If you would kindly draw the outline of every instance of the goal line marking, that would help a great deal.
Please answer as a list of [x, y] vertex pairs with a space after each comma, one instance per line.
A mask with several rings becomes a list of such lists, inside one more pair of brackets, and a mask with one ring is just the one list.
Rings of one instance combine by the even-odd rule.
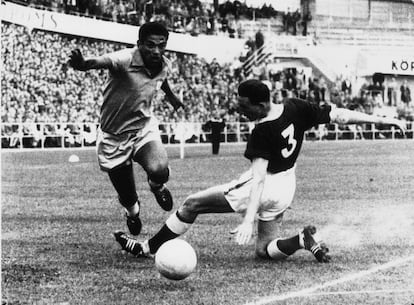
[[341, 278], [318, 285], [312, 287], [297, 291], [285, 293], [280, 295], [267, 296], [253, 302], [245, 303], [245, 305], [262, 305], [277, 301], [281, 301], [285, 300], [309, 295], [313, 293], [318, 290], [338, 285], [347, 282], [370, 275], [379, 271], [384, 270], [398, 266], [414, 260], [414, 255], [406, 257], [397, 259], [381, 265], [376, 266], [372, 268], [355, 273], [347, 275]]

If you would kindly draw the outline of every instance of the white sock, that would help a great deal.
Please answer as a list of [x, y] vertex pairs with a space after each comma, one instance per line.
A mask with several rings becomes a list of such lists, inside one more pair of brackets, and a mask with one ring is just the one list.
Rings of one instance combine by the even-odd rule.
[[182, 235], [183, 234], [190, 228], [192, 224], [181, 221], [177, 216], [176, 213], [171, 214], [165, 223], [170, 230], [174, 233], [178, 235]]
[[302, 249], [304, 249], [304, 235], [302, 230], [300, 233], [299, 231], [299, 244]]
[[141, 244], [144, 254], [148, 255], [150, 254], [150, 250], [148, 240], [146, 240]]
[[270, 257], [275, 260], [280, 260], [285, 259], [290, 255], [288, 255], [284, 253], [278, 248], [277, 243], [277, 241], [280, 239], [276, 239], [272, 241], [267, 245], [267, 252], [269, 256]]
[[125, 208], [125, 212], [126, 211], [128, 216], [134, 216], [138, 214], [140, 210], [140, 207], [137, 201], [134, 205], [128, 208]]

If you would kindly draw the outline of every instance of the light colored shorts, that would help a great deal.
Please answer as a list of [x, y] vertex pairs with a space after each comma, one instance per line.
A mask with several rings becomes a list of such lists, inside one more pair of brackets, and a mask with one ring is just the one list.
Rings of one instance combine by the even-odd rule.
[[[258, 213], [258, 219], [264, 221], [270, 221], [278, 218], [291, 204], [294, 196], [296, 185], [295, 167], [294, 167], [286, 171], [275, 174], [267, 174], [265, 180], [264, 186], [260, 202]], [[240, 176], [240, 178], [227, 184], [223, 185], [225, 197], [235, 212], [245, 214], [249, 200], [252, 178], [252, 171], [248, 170]]]
[[108, 171], [121, 165], [130, 162], [135, 153], [147, 143], [153, 141], [161, 142], [158, 120], [152, 117], [142, 129], [136, 131], [124, 133], [120, 135], [116, 135], [110, 134], [98, 129], [97, 138], [97, 152], [99, 167], [104, 171]]

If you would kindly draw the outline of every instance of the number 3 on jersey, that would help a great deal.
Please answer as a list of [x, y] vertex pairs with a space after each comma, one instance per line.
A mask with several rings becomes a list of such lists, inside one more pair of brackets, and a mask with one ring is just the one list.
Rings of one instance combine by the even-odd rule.
[[288, 158], [294, 151], [296, 147], [297, 143], [296, 139], [294, 137], [294, 125], [292, 124], [290, 124], [287, 128], [282, 131], [282, 135], [288, 142], [288, 147], [285, 148], [281, 150], [281, 153], [284, 158]]

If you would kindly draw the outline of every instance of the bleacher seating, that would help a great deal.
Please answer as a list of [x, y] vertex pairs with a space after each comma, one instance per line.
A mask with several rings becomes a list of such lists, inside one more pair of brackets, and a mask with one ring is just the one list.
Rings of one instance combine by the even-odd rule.
[[[105, 71], [76, 72], [66, 66], [67, 54], [74, 48], [80, 46], [85, 55], [96, 55], [112, 51], [127, 46], [122, 44], [70, 36], [30, 29], [16, 25], [2, 22], [2, 63], [5, 70], [1, 77], [2, 111], [2, 123], [23, 123], [28, 131], [37, 124], [54, 123], [97, 123], [99, 119], [99, 108], [102, 101], [102, 89], [106, 76]], [[284, 69], [272, 74], [268, 71], [267, 66], [273, 59], [269, 56], [263, 56], [263, 63], [250, 62], [252, 69], [242, 72], [240, 63], [219, 64], [215, 61], [209, 62], [192, 55], [172, 53], [167, 54], [173, 61], [172, 85], [177, 93], [180, 92], [187, 107], [185, 112], [173, 113], [161, 95], [157, 97], [154, 111], [161, 121], [168, 124], [183, 120], [190, 122], [202, 122], [207, 120], [213, 111], [218, 110], [224, 114], [228, 122], [237, 122], [239, 117], [236, 111], [237, 97], [234, 93], [241, 79], [255, 77], [265, 80], [272, 89], [275, 103], [288, 96], [298, 96], [318, 103], [323, 102], [334, 103], [341, 107], [355, 107], [353, 99], [358, 97], [360, 88], [354, 88], [352, 97], [340, 92], [332, 98], [343, 79], [336, 80], [336, 84], [328, 84], [318, 75], [306, 75], [299, 69]], [[344, 17], [335, 18], [335, 27], [327, 16], [315, 16], [310, 27], [310, 33], [320, 21], [317, 38], [320, 45], [338, 44], [374, 48], [414, 48], [413, 31], [406, 28], [405, 23], [390, 23], [383, 29], [377, 23], [361, 18], [348, 19]], [[260, 30], [267, 35], [287, 36], [298, 41], [307, 37], [294, 36], [284, 27], [282, 14], [268, 18], [261, 18], [253, 21], [241, 18], [237, 21], [243, 27], [242, 34], [251, 37]], [[359, 109], [372, 112], [374, 108], [384, 106], [386, 94], [382, 93], [382, 101], [370, 99], [361, 102]], [[395, 108], [394, 104], [390, 112], [402, 118], [413, 119], [413, 107]], [[396, 20], [404, 20], [405, 12], [396, 10]], [[293, 50], [290, 46], [286, 54], [296, 54], [298, 50]], [[288, 78], [295, 79], [295, 86], [286, 83]], [[8, 132], [15, 132], [13, 125], [9, 125]], [[395, 87], [395, 95], [400, 87]]]

